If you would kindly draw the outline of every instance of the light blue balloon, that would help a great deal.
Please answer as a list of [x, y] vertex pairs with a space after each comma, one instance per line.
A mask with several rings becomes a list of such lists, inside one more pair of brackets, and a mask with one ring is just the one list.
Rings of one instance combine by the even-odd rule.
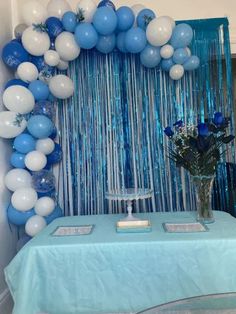
[[39, 80], [35, 80], [30, 83], [28, 89], [29, 87], [29, 89], [33, 95], [36, 101], [42, 100], [46, 100], [48, 97], [50, 92], [49, 89], [48, 85], [43, 82]]
[[63, 216], [63, 214], [62, 209], [58, 206], [56, 206], [53, 212], [49, 215], [44, 217], [47, 223], [48, 224], [49, 224], [55, 219]]
[[163, 71], [167, 71], [167, 73], [174, 64], [173, 60], [171, 59], [173, 58], [168, 58], [170, 59], [163, 59], [161, 62], [161, 67]]
[[182, 64], [187, 61], [187, 60], [189, 57], [188, 52], [186, 48], [179, 48], [175, 50], [172, 58], [173, 58], [174, 63], [178, 64]]
[[26, 212], [19, 211], [12, 206], [12, 204], [11, 203], [7, 210], [7, 214], [9, 222], [18, 226], [24, 225], [30, 217], [34, 216], [35, 214], [34, 208], [28, 211], [24, 211]]
[[117, 36], [116, 41], [116, 45], [119, 50], [124, 53], [127, 53], [128, 52], [125, 45], [125, 40], [126, 32], [120, 32]]
[[25, 158], [25, 154], [24, 154], [17, 152], [13, 152], [11, 155], [10, 162], [13, 167], [23, 169], [25, 168], [25, 161], [24, 163]]
[[134, 22], [135, 18], [133, 11], [129, 7], [125, 6], [121, 6], [116, 12], [118, 21], [117, 22], [117, 30], [121, 31], [125, 31], [132, 27]]
[[65, 13], [62, 18], [62, 23], [65, 30], [72, 33], [74, 32], [77, 25], [77, 18], [75, 13], [71, 11], [69, 11]]
[[76, 27], [75, 32], [75, 39], [80, 48], [87, 49], [91, 49], [96, 46], [98, 39], [98, 35], [95, 29], [92, 24], [88, 23], [81, 23]]
[[152, 68], [156, 67], [160, 62], [161, 60], [160, 52], [160, 48], [159, 47], [155, 47], [148, 44], [142, 52], [141, 51], [140, 58], [141, 62], [145, 67]]
[[116, 14], [112, 8], [104, 6], [102, 6], [97, 9], [93, 17], [93, 24], [98, 33], [102, 35], [108, 35], [112, 34], [115, 30], [117, 26], [117, 18]]
[[29, 134], [21, 133], [23, 134], [18, 135], [14, 140], [13, 145], [14, 147], [19, 153], [26, 154], [34, 150], [35, 150], [36, 144], [36, 140]]
[[187, 24], [186, 23], [182, 23], [180, 24], [179, 24], [174, 28], [170, 42], [170, 43], [175, 49], [179, 48], [183, 48], [187, 46], [191, 43], [193, 36], [193, 31], [191, 27]]
[[34, 136], [35, 138], [39, 138], [40, 139], [49, 137], [52, 132], [54, 128], [54, 126], [52, 122], [49, 118], [44, 115], [36, 115], [34, 116], [33, 116], [29, 119], [27, 124], [27, 128], [30, 134]]
[[113, 35], [103, 36], [102, 35], [98, 37], [98, 41], [96, 47], [96, 48], [99, 52], [107, 54], [108, 53], [112, 52], [115, 47], [116, 43], [116, 38], [115, 34], [111, 34]]
[[198, 68], [200, 64], [200, 61], [198, 57], [193, 55], [194, 56], [190, 56], [187, 61], [183, 64], [183, 66], [186, 71], [190, 71], [194, 70]]
[[147, 26], [150, 22], [150, 21], [156, 17], [155, 13], [152, 10], [148, 9], [144, 9], [140, 11], [137, 17], [137, 23], [138, 27], [142, 28], [142, 29], [146, 30]]
[[131, 28], [131, 29], [127, 31], [125, 38], [125, 46], [128, 51], [129, 52], [134, 53], [138, 53], [142, 51], [145, 47], [147, 43], [146, 34], [144, 30], [138, 27], [134, 27], [136, 28]]

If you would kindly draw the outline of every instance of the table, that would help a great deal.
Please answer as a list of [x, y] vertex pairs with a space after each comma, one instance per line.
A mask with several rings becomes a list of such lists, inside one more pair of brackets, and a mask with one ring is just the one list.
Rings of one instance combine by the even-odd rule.
[[[232, 292], [236, 292], [236, 219], [224, 212], [214, 212], [216, 222], [209, 225], [209, 232], [180, 234], [166, 233], [162, 227], [162, 222], [190, 222], [195, 218], [195, 213], [187, 212], [161, 213], [137, 214], [142, 219], [150, 219], [152, 224], [152, 232], [148, 233], [125, 234], [115, 233], [115, 223], [126, 215], [105, 215], [58, 218], [34, 238], [19, 252], [5, 270], [6, 279], [15, 303], [13, 314], [35, 314], [40, 311], [52, 314], [134, 313], [157, 305], [176, 300], [200, 295]], [[96, 224], [92, 234], [84, 236], [60, 237], [52, 237], [51, 234], [59, 225]]]

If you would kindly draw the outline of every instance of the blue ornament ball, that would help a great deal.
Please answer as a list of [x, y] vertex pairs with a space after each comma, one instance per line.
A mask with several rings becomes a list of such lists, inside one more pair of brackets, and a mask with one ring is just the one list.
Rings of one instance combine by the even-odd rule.
[[6, 89], [11, 86], [18, 85], [28, 88], [29, 84], [28, 83], [23, 81], [24, 80], [18, 79], [12, 79], [8, 81], [5, 86], [4, 89]]
[[98, 8], [106, 6], [104, 7], [108, 7], [114, 10], [115, 11], [116, 10], [115, 6], [113, 2], [109, 0], [104, 0], [102, 1], [98, 4]]
[[135, 17], [133, 12], [132, 9], [126, 6], [121, 6], [116, 12], [118, 21], [117, 24], [117, 30], [121, 31], [125, 31], [132, 27], [134, 23]]
[[98, 33], [102, 35], [108, 35], [112, 34], [115, 30], [117, 26], [117, 18], [116, 14], [112, 8], [106, 6], [102, 6], [97, 9], [93, 17], [93, 24]]
[[71, 11], [69, 11], [65, 13], [62, 18], [62, 23], [65, 30], [69, 32], [74, 33], [75, 29], [77, 25], [77, 18], [75, 13]]
[[47, 170], [43, 169], [43, 170], [35, 172], [33, 172], [32, 177], [32, 186], [37, 192], [42, 193], [47, 193], [53, 191], [55, 188], [55, 178], [52, 172], [52, 171]]
[[31, 217], [36, 214], [35, 213], [34, 209], [28, 210], [30, 211], [24, 211], [26, 212], [19, 211], [12, 206], [12, 204], [10, 204], [7, 210], [7, 215], [9, 222], [18, 226], [24, 225], [30, 217]]
[[34, 150], [35, 150], [36, 145], [36, 141], [32, 135], [23, 133], [19, 135], [14, 139], [13, 145], [17, 152], [24, 154], [26, 154]]
[[147, 43], [146, 34], [144, 30], [138, 27], [134, 27], [136, 28], [131, 28], [131, 29], [127, 31], [125, 38], [125, 46], [129, 53], [140, 53], [145, 47]]
[[17, 152], [13, 152], [11, 155], [10, 162], [13, 167], [23, 169], [25, 168], [25, 161], [24, 163], [25, 158], [25, 154], [24, 154]]
[[47, 27], [48, 31], [48, 34], [50, 38], [54, 40], [59, 34], [63, 32], [63, 25], [61, 21], [56, 17], [49, 17], [46, 21], [45, 23]]
[[108, 53], [112, 52], [116, 45], [116, 38], [115, 34], [110, 35], [104, 36], [102, 35], [98, 37], [98, 41], [96, 47], [96, 48], [99, 52], [107, 54]]
[[159, 47], [155, 47], [148, 44], [145, 48], [140, 54], [140, 58], [141, 62], [145, 67], [152, 68], [156, 67], [160, 62], [161, 60], [160, 52], [160, 48]]
[[80, 48], [87, 49], [91, 49], [96, 46], [98, 39], [98, 35], [95, 29], [92, 24], [88, 23], [81, 23], [76, 27], [75, 32], [75, 39]]
[[36, 102], [35, 106], [33, 110], [33, 114], [36, 115], [44, 115], [48, 117], [49, 119], [53, 120], [53, 119], [55, 115], [55, 107], [53, 103], [48, 100], [39, 100], [41, 101]]
[[21, 44], [17, 41], [11, 41], [4, 46], [2, 52], [2, 59], [5, 64], [9, 67], [15, 70], [16, 70], [19, 65], [21, 63], [29, 61], [29, 55], [28, 53]]
[[61, 146], [57, 143], [55, 143], [55, 147], [52, 153], [48, 155], [47, 156], [47, 164], [50, 165], [60, 162], [62, 159], [63, 154]]
[[29, 85], [29, 89], [33, 95], [36, 101], [42, 100], [46, 100], [48, 98], [49, 94], [49, 89], [48, 85], [40, 80], [34, 80], [36, 81], [32, 81]]
[[27, 128], [28, 130], [31, 135], [38, 139], [38, 138], [41, 139], [49, 137], [53, 131], [54, 125], [50, 119], [44, 115], [36, 115], [31, 117], [30, 117], [29, 121], [28, 119]]
[[146, 30], [147, 26], [151, 20], [155, 18], [156, 16], [154, 12], [152, 10], [148, 9], [144, 9], [140, 11], [137, 17], [137, 23], [138, 27], [142, 28], [142, 29]]

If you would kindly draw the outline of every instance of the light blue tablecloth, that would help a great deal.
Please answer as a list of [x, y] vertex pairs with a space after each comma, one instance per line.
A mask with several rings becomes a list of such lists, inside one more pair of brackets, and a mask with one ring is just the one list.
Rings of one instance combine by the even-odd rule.
[[[35, 314], [39, 312], [45, 312], [51, 314], [86, 314], [101, 313], [136, 312], [163, 303], [183, 298], [206, 294], [232, 292], [236, 292], [236, 219], [224, 212], [215, 212], [216, 222], [208, 226], [209, 232], [197, 233], [173, 234], [164, 232], [162, 222], [182, 222], [194, 220], [194, 213], [180, 212], [178, 213], [162, 213], [140, 214], [140, 218], [150, 218], [152, 225], [152, 232], [136, 234], [118, 234], [115, 230], [115, 223], [124, 215], [107, 215], [59, 218], [51, 224], [32, 240], [22, 249], [5, 270], [6, 278], [15, 302], [14, 314]], [[68, 237], [52, 237], [51, 233], [60, 225], [95, 224], [92, 235]]]

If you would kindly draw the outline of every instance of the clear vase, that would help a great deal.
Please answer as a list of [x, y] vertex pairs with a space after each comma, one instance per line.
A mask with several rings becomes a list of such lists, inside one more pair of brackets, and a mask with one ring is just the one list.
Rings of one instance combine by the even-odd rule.
[[212, 209], [212, 188], [215, 176], [214, 175], [212, 176], [193, 176], [192, 179], [193, 182], [195, 187], [196, 195], [197, 217], [197, 221], [207, 224], [215, 222]]

